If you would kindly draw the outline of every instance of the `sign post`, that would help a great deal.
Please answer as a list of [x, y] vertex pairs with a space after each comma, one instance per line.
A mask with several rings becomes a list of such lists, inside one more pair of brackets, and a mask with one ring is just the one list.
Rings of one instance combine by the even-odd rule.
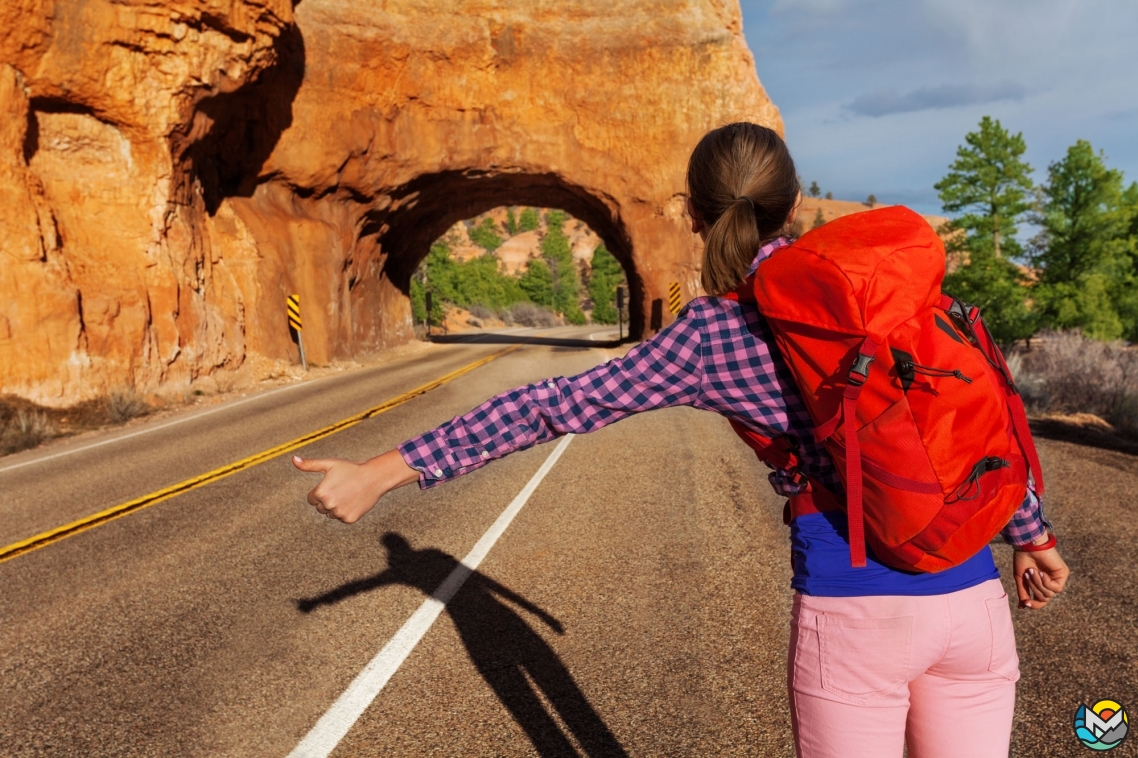
[[289, 324], [291, 328], [295, 330], [300, 357], [304, 370], [308, 371], [302, 333], [302, 323], [300, 313], [299, 298], [299, 294], [291, 294], [286, 300]]
[[616, 306], [618, 313], [618, 342], [623, 340], [623, 313], [625, 296], [625, 292], [623, 286], [618, 286], [616, 290]]

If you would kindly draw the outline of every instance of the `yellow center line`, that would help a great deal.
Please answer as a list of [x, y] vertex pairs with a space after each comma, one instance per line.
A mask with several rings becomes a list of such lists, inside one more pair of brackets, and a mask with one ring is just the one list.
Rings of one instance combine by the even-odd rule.
[[300, 437], [205, 473], [18, 542], [0, 548], [0, 563], [20, 556], [139, 510], [216, 481], [327, 437], [394, 408], [449, 382], [519, 348], [522, 344], [517, 344], [471, 363], [367, 410]]

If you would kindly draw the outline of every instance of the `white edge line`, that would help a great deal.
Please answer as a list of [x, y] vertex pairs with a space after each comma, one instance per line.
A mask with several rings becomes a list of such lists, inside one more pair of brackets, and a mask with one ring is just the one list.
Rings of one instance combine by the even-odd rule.
[[558, 460], [574, 435], [566, 435], [526, 485], [478, 541], [463, 560], [415, 612], [358, 675], [298, 745], [289, 753], [288, 758], [327, 758], [404, 662], [466, 580], [477, 568]]
[[173, 420], [154, 426], [147, 426], [137, 431], [75, 448], [64, 450], [54, 454], [14, 464], [0, 468], [1, 473], [36, 464], [121, 441], [197, 419], [250, 402], [268, 397], [284, 391], [311, 385], [314, 380], [309, 380], [278, 388], [197, 413]]

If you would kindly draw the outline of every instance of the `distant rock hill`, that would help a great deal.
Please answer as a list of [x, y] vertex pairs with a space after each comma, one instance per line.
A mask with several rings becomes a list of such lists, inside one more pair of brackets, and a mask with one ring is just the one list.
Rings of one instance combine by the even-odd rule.
[[[793, 230], [794, 236], [799, 236], [819, 224], [818, 222], [826, 223], [840, 217], [869, 210], [873, 208], [885, 207], [889, 204], [879, 203], [871, 206], [863, 202], [817, 198], [804, 196], [799, 211]], [[940, 216], [921, 214], [934, 229], [938, 230], [950, 219]]]
[[[469, 231], [481, 225], [490, 218], [503, 242], [493, 253], [502, 262], [506, 275], [521, 275], [530, 260], [542, 256], [541, 241], [547, 230], [546, 216], [550, 208], [535, 208], [539, 220], [538, 227], [530, 231], [519, 231], [511, 235], [508, 230], [507, 215], [509, 208], [500, 207], [470, 219], [458, 222], [448, 229], [439, 241], [446, 242], [453, 258], [464, 261], [487, 253], [486, 249], [472, 241]], [[601, 238], [582, 221], [566, 214], [562, 229], [569, 242], [574, 258], [584, 273], [588, 271], [596, 248], [602, 244]], [[516, 219], [525, 207], [512, 207]]]

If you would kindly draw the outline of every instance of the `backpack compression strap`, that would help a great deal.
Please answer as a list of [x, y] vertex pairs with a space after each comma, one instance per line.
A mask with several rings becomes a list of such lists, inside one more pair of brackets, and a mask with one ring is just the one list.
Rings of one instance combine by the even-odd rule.
[[950, 296], [942, 294], [940, 306], [958, 326], [964, 327], [990, 364], [996, 369], [1009, 393], [1007, 403], [1015, 435], [1026, 457], [1034, 481], [1036, 494], [1044, 495], [1044, 485], [1040, 462], [1027, 419], [1024, 403], [1006, 362], [982, 319], [978, 308], [966, 306]]

